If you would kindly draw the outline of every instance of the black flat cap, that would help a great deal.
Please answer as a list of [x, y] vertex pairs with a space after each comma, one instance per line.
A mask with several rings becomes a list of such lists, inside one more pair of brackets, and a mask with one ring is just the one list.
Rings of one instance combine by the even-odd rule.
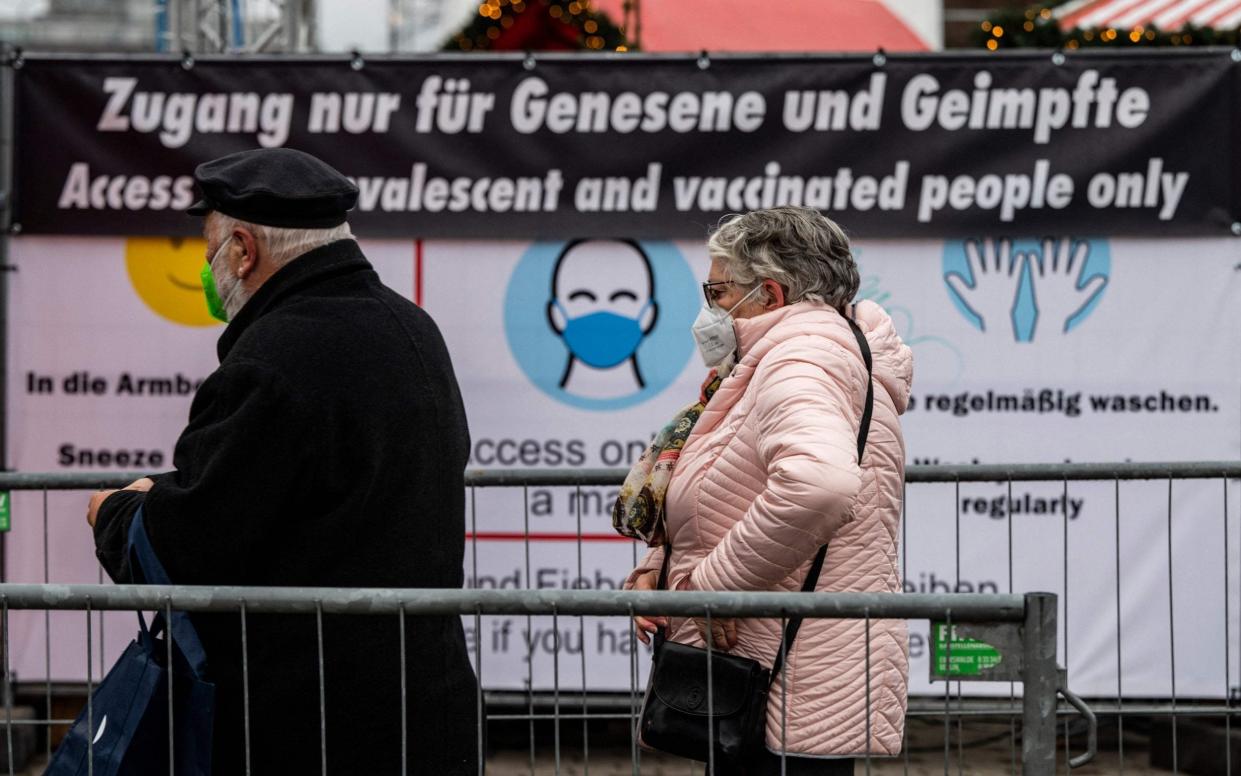
[[355, 204], [358, 194], [357, 187], [338, 171], [315, 156], [294, 149], [274, 148], [238, 152], [199, 165], [193, 174], [202, 198], [185, 210], [189, 215], [202, 216], [213, 210], [250, 223], [286, 228], [330, 228], [344, 223], [347, 213]]

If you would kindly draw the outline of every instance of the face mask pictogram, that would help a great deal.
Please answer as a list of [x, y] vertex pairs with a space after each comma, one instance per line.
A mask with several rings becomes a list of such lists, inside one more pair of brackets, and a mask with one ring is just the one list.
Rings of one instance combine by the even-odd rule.
[[636, 317], [629, 317], [606, 311], [595, 312], [571, 319], [558, 300], [554, 302], [566, 320], [562, 336], [571, 352], [584, 363], [595, 368], [610, 368], [620, 364], [633, 356], [644, 336], [641, 320], [651, 306], [649, 300]]

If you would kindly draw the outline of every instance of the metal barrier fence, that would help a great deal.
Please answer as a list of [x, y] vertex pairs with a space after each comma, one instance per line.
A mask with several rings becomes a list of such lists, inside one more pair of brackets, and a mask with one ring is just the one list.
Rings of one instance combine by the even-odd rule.
[[[1233, 683], [1241, 673], [1231, 662], [1241, 656], [1232, 611], [1241, 597], [1232, 595], [1241, 578], [1238, 549], [1241, 531], [1228, 526], [1239, 515], [1229, 508], [1229, 489], [1241, 475], [1241, 462], [1202, 462], [1194, 463], [1022, 465], [909, 466], [907, 493], [922, 488], [952, 492], [951, 530], [937, 538], [952, 548], [958, 590], [961, 578], [963, 485], [992, 486], [1007, 492], [1011, 508], [1014, 483], [1052, 483], [1063, 493], [1063, 507], [1057, 516], [1062, 540], [1059, 552], [1031, 559], [1061, 576], [1059, 653], [1072, 678], [1073, 665], [1069, 663], [1070, 601], [1083, 595], [1070, 585], [1070, 492], [1087, 481], [1108, 486], [1115, 494], [1113, 545], [1091, 548], [1100, 564], [1114, 563], [1116, 629], [1114, 634], [1115, 684], [1113, 693], [1090, 692], [1098, 715], [1116, 725], [1119, 772], [1125, 772], [1125, 719], [1154, 716], [1171, 722], [1171, 770], [1178, 771], [1178, 721], [1194, 717], [1223, 720], [1225, 737], [1218, 756], [1231, 774], [1231, 721], [1240, 708]], [[1136, 480], [1166, 484], [1166, 549], [1167, 692], [1135, 691], [1126, 676], [1125, 655], [1134, 651], [1121, 629], [1122, 539], [1122, 494], [1126, 511], [1135, 502], [1152, 502], [1150, 482], [1134, 498], [1121, 488], [1137, 487]], [[567, 719], [582, 722], [582, 755], [589, 756], [589, 721], [632, 718], [637, 710], [631, 697], [638, 692], [639, 654], [630, 651], [630, 692], [594, 693], [586, 684], [585, 622], [579, 617], [580, 703], [568, 714], [562, 696], [568, 692], [559, 675], [566, 663], [557, 659], [552, 688], [536, 688], [531, 659], [525, 663], [529, 676], [522, 691], [490, 689], [482, 700], [492, 722], [530, 722], [531, 772], [533, 772], [534, 722], [554, 720], [557, 728]], [[1219, 692], [1178, 697], [1177, 618], [1173, 603], [1188, 585], [1177, 581], [1200, 565], [1207, 551], [1223, 555], [1223, 568], [1217, 591], [1225, 601], [1210, 629], [1222, 633]], [[519, 529], [514, 510], [508, 540], [524, 544], [524, 588], [535, 588], [530, 576], [531, 494], [540, 488], [573, 489], [580, 496], [583, 488], [618, 486], [626, 471], [619, 469], [586, 470], [504, 470], [468, 472], [468, 581], [480, 596], [500, 591], [478, 590], [480, 574], [488, 568], [479, 564], [480, 512], [476, 502], [479, 492], [501, 490], [520, 492], [523, 510]], [[942, 700], [925, 697], [911, 699], [910, 716], [944, 719], [944, 767], [947, 774], [954, 724], [958, 768], [963, 761], [962, 721], [984, 715], [1010, 719], [1011, 772], [1016, 770], [1018, 739], [1014, 721], [1023, 711], [1013, 687], [994, 702], [967, 701], [959, 682], [945, 682]], [[1173, 484], [1191, 480], [1216, 480], [1224, 483], [1220, 508], [1198, 509], [1176, 520], [1218, 524], [1222, 534], [1221, 548], [1199, 548], [1191, 555], [1174, 548]], [[50, 518], [48, 492], [124, 486], [141, 474], [48, 474], [0, 473], [0, 491], [42, 490], [43, 581], [48, 581], [48, 522], [64, 519], [81, 520], [82, 509]], [[1027, 547], [1014, 548], [1013, 512], [1008, 510], [992, 549], [998, 558], [1007, 557], [1008, 589], [996, 592], [1013, 594], [1013, 559], [1030, 553]], [[486, 687], [498, 672], [485, 670], [481, 612], [474, 613], [473, 643], [476, 661]], [[577, 525], [558, 539], [575, 543], [578, 578], [583, 574], [583, 534], [581, 509], [574, 516]], [[922, 515], [906, 513], [902, 521], [901, 568], [907, 570], [910, 524], [917, 526]], [[1061, 706], [1064, 762], [1068, 766], [1072, 737], [1069, 722], [1073, 709]], [[15, 513], [14, 531], [32, 530], [31, 520]], [[97, 631], [99, 668], [105, 667], [101, 618]], [[47, 703], [51, 697], [51, 661], [48, 657]], [[1152, 606], [1150, 620], [1162, 616]], [[553, 629], [558, 648], [561, 631]], [[1073, 608], [1080, 622], [1083, 609]], [[565, 552], [566, 566], [574, 560]]]
[[[155, 586], [36, 585], [0, 584], [0, 626], [7, 635], [10, 610], [69, 610], [90, 613], [101, 610], [175, 611], [236, 613], [240, 620], [242, 668], [247, 726], [249, 721], [249, 654], [254, 645], [246, 643], [246, 617], [265, 614], [302, 614], [321, 618], [326, 614], [393, 616], [393, 630], [404, 633], [407, 616], [509, 614], [568, 616], [602, 615], [632, 618], [634, 614], [705, 617], [788, 617], [864, 619], [868, 635], [873, 619], [934, 618], [952, 624], [975, 623], [1009, 627], [1007, 643], [1018, 646], [1003, 659], [1016, 670], [1010, 677], [1023, 682], [1021, 773], [1027, 776], [1051, 776], [1056, 768], [1056, 694], [1067, 693], [1056, 665], [1056, 603], [1052, 594], [1002, 595], [939, 595], [752, 593], [428, 590]], [[318, 645], [319, 685], [306, 688], [309, 703], [318, 692], [321, 730], [327, 712], [322, 699], [325, 660], [322, 639]], [[5, 721], [9, 773], [14, 773], [12, 693], [5, 687]], [[480, 769], [483, 773], [482, 742], [487, 721], [481, 688], [478, 694]], [[393, 681], [401, 686], [401, 715], [408, 703], [404, 663], [394, 669]], [[633, 774], [640, 773], [640, 757], [635, 725], [630, 724]], [[175, 769], [174, 720], [169, 710], [169, 773]], [[405, 740], [401, 741], [402, 773], [419, 771], [408, 762]], [[101, 730], [88, 700], [89, 732]], [[322, 770], [327, 774], [326, 738], [320, 737]], [[713, 693], [713, 671], [705, 674], [708, 699]], [[865, 697], [865, 718], [872, 717], [870, 692]], [[250, 736], [247, 728], [245, 757], [249, 774]], [[48, 725], [68, 721], [48, 719], [26, 723]], [[558, 729], [563, 718], [557, 707], [553, 721]], [[711, 731], [715, 719], [708, 714], [703, 723]], [[869, 774], [872, 757], [868, 753], [862, 758]], [[169, 673], [168, 698], [174, 696]], [[637, 687], [632, 721], [636, 722]], [[1089, 710], [1076, 702], [1091, 721]], [[707, 773], [714, 773], [713, 763], [707, 764]], [[950, 650], [944, 661], [952, 666]]]

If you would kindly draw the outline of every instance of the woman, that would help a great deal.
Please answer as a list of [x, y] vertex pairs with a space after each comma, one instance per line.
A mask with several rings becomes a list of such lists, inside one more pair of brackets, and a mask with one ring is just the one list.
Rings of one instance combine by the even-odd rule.
[[[617, 517], [636, 516], [647, 539], [672, 545], [668, 589], [716, 591], [799, 591], [820, 545], [830, 543], [817, 591], [894, 592], [900, 589], [897, 555], [905, 454], [899, 419], [911, 393], [912, 357], [884, 311], [871, 301], [850, 306], [860, 280], [844, 231], [813, 209], [783, 206], [725, 219], [707, 242], [712, 266], [704, 289], [709, 305], [694, 326], [701, 350], [722, 381], [709, 379], [701, 403], [682, 414], [656, 441], [623, 488]], [[865, 621], [806, 619], [789, 653], [785, 671], [775, 681], [767, 710], [767, 758], [758, 772], [781, 774], [781, 754], [787, 756], [787, 774], [850, 774], [854, 757], [895, 755], [900, 751], [906, 706], [907, 634], [904, 621], [872, 620], [869, 637], [869, 726], [866, 717], [867, 634]], [[779, 649], [781, 625], [778, 619], [713, 620], [713, 646], [770, 665]], [[856, 445], [867, 389], [867, 368], [844, 314], [852, 315], [865, 336], [873, 357], [873, 417], [860, 467]], [[638, 617], [635, 622], [644, 643], [659, 625], [669, 625], [670, 640], [705, 647], [702, 621]], [[650, 551], [628, 578], [628, 588], [655, 590], [664, 553], [662, 545]], [[667, 516], [662, 526], [646, 518], [663, 504]]]

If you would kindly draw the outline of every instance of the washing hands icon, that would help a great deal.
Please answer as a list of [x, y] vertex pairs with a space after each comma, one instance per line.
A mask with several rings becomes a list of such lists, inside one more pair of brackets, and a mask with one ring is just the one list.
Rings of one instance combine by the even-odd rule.
[[[1094, 303], [1107, 286], [1109, 262], [1106, 241], [1097, 245], [1089, 240], [1070, 237], [1045, 237], [1040, 240], [999, 238], [975, 238], [959, 243], [964, 261], [944, 273], [945, 282], [969, 316], [976, 318], [978, 327], [989, 336], [1011, 337], [1018, 342], [1045, 340], [1053, 335], [1066, 333]], [[1096, 248], [1103, 252], [1100, 257], [1091, 257]]]
[[951, 272], [945, 275], [945, 282], [979, 320], [983, 332], [1004, 331], [1013, 334], [1012, 313], [1021, 276], [1020, 268], [1024, 257], [1013, 252], [1011, 241], [986, 238], [981, 240], [966, 240], [964, 247], [971, 278], [967, 279], [959, 273]]
[[1066, 332], [1070, 321], [1088, 305], [1107, 285], [1108, 279], [1100, 274], [1085, 279], [1085, 269], [1091, 245], [1086, 241], [1067, 238], [1047, 238], [1043, 240], [1041, 254], [1028, 256], [1032, 270], [1037, 318], [1035, 336]]

